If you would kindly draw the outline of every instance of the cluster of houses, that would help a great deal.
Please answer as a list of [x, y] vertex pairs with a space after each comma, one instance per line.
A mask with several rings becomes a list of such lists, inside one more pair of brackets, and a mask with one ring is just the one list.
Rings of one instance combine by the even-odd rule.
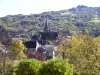
[[[57, 45], [58, 46], [60, 42], [60, 38], [57, 32], [54, 32], [50, 30], [50, 26], [48, 25], [47, 20], [44, 26], [44, 31], [43, 32], [39, 32], [35, 34], [31, 37], [31, 40], [27, 41], [24, 42], [25, 47], [27, 48], [26, 53], [26, 54], [29, 58], [33, 58], [44, 61], [52, 58], [55, 58], [57, 49]], [[0, 44], [0, 53], [4, 53], [7, 52], [5, 45], [1, 44], [2, 42]], [[72, 37], [68, 36], [68, 33], [66, 39], [70, 39]], [[0, 27], [1, 29], [0, 30], [3, 30], [2, 27]], [[1, 38], [2, 38], [4, 37], [0, 37]]]
[[[26, 47], [27, 48], [26, 53], [29, 58], [33, 58], [44, 61], [52, 58], [55, 58], [55, 53], [57, 50], [57, 43], [59, 40], [58, 33], [56, 32], [54, 32], [50, 30], [50, 26], [48, 25], [47, 20], [44, 26], [44, 31], [43, 32], [39, 32], [33, 35], [30, 41], [28, 41], [24, 42], [24, 44]], [[5, 52], [6, 51], [5, 47], [6, 48], [4, 45], [0, 44], [0, 50], [1, 52]]]
[[[50, 26], [48, 25], [47, 20], [44, 26], [44, 31], [43, 32], [39, 32], [32, 36], [31, 40], [29, 41], [24, 42], [24, 44], [27, 48], [26, 54], [27, 54], [29, 58], [34, 58], [39, 60], [43, 60], [43, 61], [47, 60], [51, 58], [55, 58], [55, 51], [57, 51], [57, 48], [56, 43], [58, 42], [59, 38], [58, 37], [58, 33], [56, 32], [54, 32], [50, 30]], [[53, 45], [50, 43], [51, 41], [53, 44]]]

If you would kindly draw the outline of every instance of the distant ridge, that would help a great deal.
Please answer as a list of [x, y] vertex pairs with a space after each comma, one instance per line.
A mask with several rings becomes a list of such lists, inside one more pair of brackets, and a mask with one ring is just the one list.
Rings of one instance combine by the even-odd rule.
[[73, 8], [64, 10], [56, 11], [45, 12], [38, 14], [25, 15], [21, 14], [15, 15], [10, 15], [3, 17], [0, 18], [0, 26], [4, 26], [8, 31], [9, 29], [10, 35], [14, 36], [12, 37], [17, 37], [22, 36], [20, 37], [24, 38], [30, 37], [37, 32], [42, 31], [43, 31], [43, 26], [45, 23], [46, 18], [48, 20], [48, 24], [51, 26], [51, 30], [53, 31], [57, 31], [62, 33], [65, 34], [65, 33], [72, 34], [89, 34], [95, 36], [99, 36], [100, 34], [100, 7], [90, 7], [82, 5], [78, 5], [78, 6]]

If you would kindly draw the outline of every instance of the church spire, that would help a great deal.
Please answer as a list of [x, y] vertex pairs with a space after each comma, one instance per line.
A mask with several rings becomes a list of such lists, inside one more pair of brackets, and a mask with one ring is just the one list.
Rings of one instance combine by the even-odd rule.
[[47, 22], [47, 19], [44, 27], [44, 32], [50, 32], [50, 27]]

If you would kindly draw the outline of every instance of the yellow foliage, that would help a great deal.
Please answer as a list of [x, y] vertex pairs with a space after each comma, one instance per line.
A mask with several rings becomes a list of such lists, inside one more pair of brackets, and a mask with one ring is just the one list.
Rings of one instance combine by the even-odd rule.
[[79, 72], [85, 72], [83, 71], [92, 72], [90, 73], [94, 72], [97, 73], [97, 71], [99, 75], [100, 73], [99, 69], [100, 67], [100, 37], [96, 37], [96, 38], [90, 36], [86, 36], [80, 35], [82, 36], [72, 36], [70, 40], [68, 42], [67, 39], [64, 39], [62, 43], [61, 43], [59, 47], [66, 53], [66, 57], [68, 58], [70, 63], [74, 65], [76, 71]]
[[21, 58], [22, 56], [22, 59], [25, 55], [23, 52], [24, 49], [25, 51], [25, 47], [22, 41], [20, 40], [12, 40], [12, 45], [9, 49], [10, 51], [14, 53], [17, 57], [17, 58]]
[[12, 46], [16, 47], [22, 50], [24, 50], [24, 46], [22, 41], [20, 40], [13, 40], [12, 42]]

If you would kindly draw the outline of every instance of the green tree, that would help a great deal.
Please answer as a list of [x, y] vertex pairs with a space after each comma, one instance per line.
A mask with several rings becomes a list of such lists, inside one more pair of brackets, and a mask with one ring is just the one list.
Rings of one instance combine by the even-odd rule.
[[39, 70], [39, 75], [73, 75], [73, 70], [74, 72], [73, 66], [69, 64], [67, 60], [59, 59], [55, 59], [53, 60], [49, 60], [44, 63], [43, 64]]
[[40, 68], [41, 64], [38, 60], [32, 59], [28, 59], [26, 60], [22, 60], [19, 64], [16, 71], [16, 75], [38, 75], [38, 69]]

